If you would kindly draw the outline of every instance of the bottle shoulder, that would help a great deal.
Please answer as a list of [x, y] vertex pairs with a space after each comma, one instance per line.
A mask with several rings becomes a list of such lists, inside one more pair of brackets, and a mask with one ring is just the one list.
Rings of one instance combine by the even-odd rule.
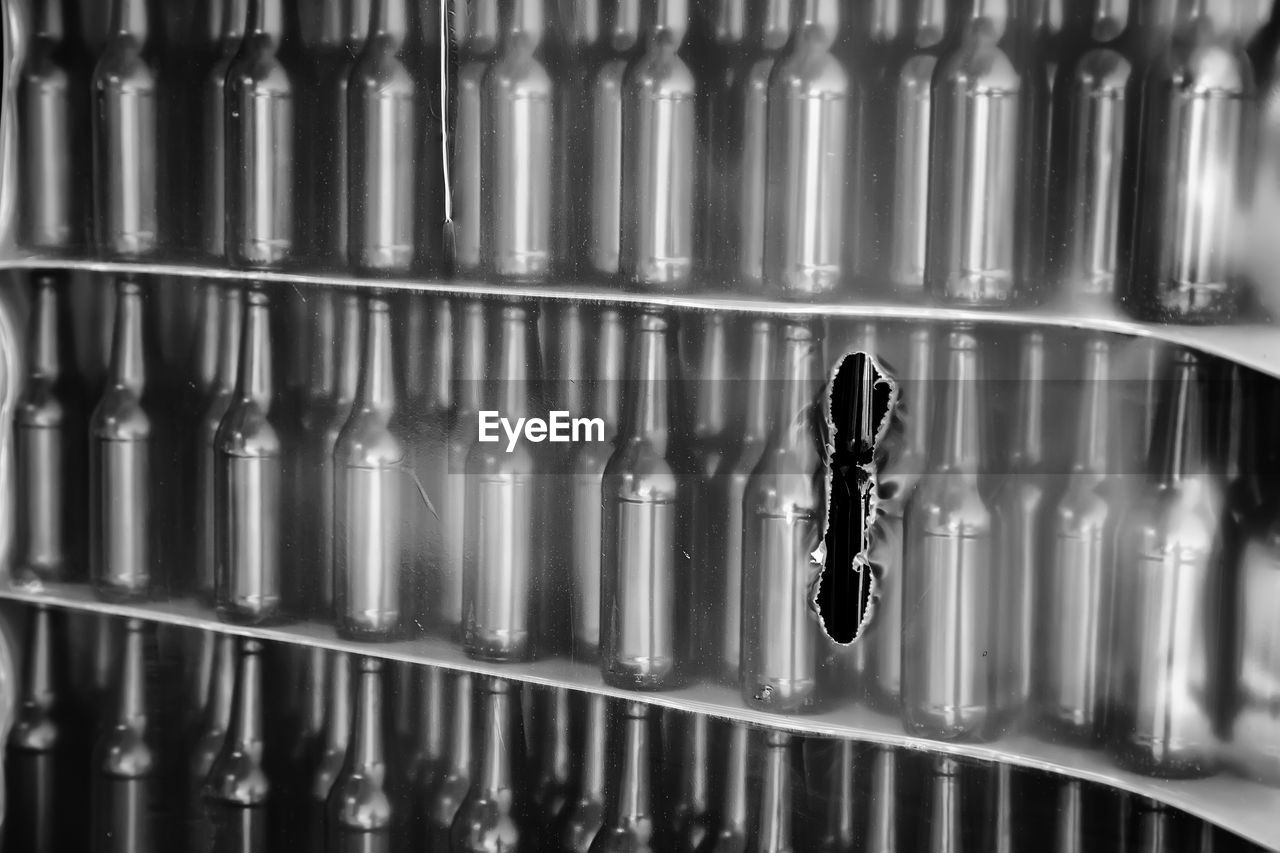
[[132, 389], [119, 385], [107, 387], [91, 418], [90, 430], [95, 439], [107, 441], [136, 441], [148, 439], [153, 431], [153, 421], [144, 404], [142, 397]]
[[339, 434], [334, 451], [335, 462], [348, 467], [366, 467], [373, 468], [394, 467], [400, 465], [405, 459], [405, 444], [394, 430], [391, 416], [379, 411], [356, 407]]
[[282, 443], [279, 432], [272, 422], [270, 412], [254, 401], [242, 398], [232, 401], [219, 426], [215, 439], [216, 446], [221, 453], [235, 457], [246, 457], [272, 458], [280, 456]]

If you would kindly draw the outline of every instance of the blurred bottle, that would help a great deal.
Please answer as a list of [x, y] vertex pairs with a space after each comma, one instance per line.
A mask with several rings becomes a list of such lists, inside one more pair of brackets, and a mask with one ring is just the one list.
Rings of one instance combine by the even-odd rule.
[[[1088, 848], [1087, 841], [1089, 835], [1085, 812], [1083, 783], [1077, 779], [1065, 779], [1058, 783], [1056, 826], [1054, 837], [1054, 853], [1080, 853]], [[1123, 850], [1128, 848], [1116, 847]]]
[[204, 791], [212, 769], [224, 746], [231, 721], [233, 697], [236, 675], [236, 637], [222, 633], [217, 637], [207, 700], [204, 711], [202, 724], [189, 760], [188, 841], [191, 850], [200, 851], [211, 850], [214, 830], [212, 820], [203, 803]]
[[116, 679], [115, 713], [103, 730], [94, 752], [91, 848], [96, 853], [143, 853], [172, 850], [169, 831], [171, 791], [166, 790], [161, 742], [163, 720], [157, 715], [158, 685], [152, 681], [157, 677], [154, 627], [132, 618], [125, 623]]
[[747, 362], [744, 419], [733, 429], [740, 435], [731, 451], [718, 457], [711, 476], [712, 494], [700, 499], [716, 507], [717, 520], [714, 530], [694, 522], [694, 562], [708, 586], [706, 595], [697, 597], [700, 602], [713, 603], [705, 627], [705, 642], [700, 650], [706, 665], [717, 675], [732, 683], [737, 683], [740, 663], [742, 605], [744, 498], [752, 473], [763, 456], [772, 428], [771, 408], [776, 357], [776, 340], [774, 324], [770, 319], [759, 318], [752, 320]]
[[85, 437], [88, 427], [83, 388], [75, 363], [71, 308], [65, 275], [38, 272], [35, 277], [33, 302], [28, 328], [25, 382], [17, 403], [14, 428], [16, 496], [16, 566], [13, 574], [17, 580], [56, 581], [82, 578], [87, 570], [83, 534], [85, 522]]
[[[106, 388], [90, 420], [90, 574], [100, 597], [125, 600], [145, 598], [160, 591], [160, 579], [154, 575], [164, 554], [158, 553], [159, 530], [166, 514], [160, 495], [154, 492], [153, 456], [160, 457], [160, 427], [156, 421], [148, 374], [149, 354], [143, 326], [143, 291], [138, 282], [129, 276], [118, 279], [111, 362]], [[161, 467], [166, 459], [154, 458]]]
[[492, 275], [503, 280], [536, 282], [547, 279], [560, 259], [554, 257], [556, 216], [563, 208], [556, 197], [560, 177], [553, 174], [559, 143], [554, 106], [559, 86], [554, 76], [557, 70], [548, 58], [550, 35], [544, 31], [548, 24], [544, 0], [512, 0], [507, 6], [501, 48], [487, 70], [483, 84], [481, 134], [481, 261]]
[[83, 189], [92, 179], [85, 123], [89, 112], [90, 53], [82, 38], [80, 4], [63, 0], [47, 0], [34, 6], [25, 48], [26, 56], [17, 85], [19, 144], [23, 166], [19, 171], [22, 233], [19, 238], [22, 244], [41, 251], [75, 250], [83, 247], [88, 237], [88, 211]]
[[459, 807], [451, 829], [451, 849], [457, 853], [483, 853], [495, 850], [516, 852], [525, 849], [532, 849], [528, 807], [520, 782], [520, 769], [524, 756], [524, 740], [520, 718], [519, 695], [512, 683], [500, 678], [486, 677], [481, 684], [479, 725], [481, 750], [470, 792]]
[[274, 364], [270, 302], [264, 290], [253, 288], [246, 293], [238, 377], [234, 396], [215, 437], [215, 595], [220, 619], [253, 625], [274, 621], [281, 616], [284, 578], [281, 563], [281, 529], [285, 520], [282, 487], [284, 461], [278, 409], [277, 380]]
[[567, 170], [560, 178], [567, 186], [566, 225], [560, 229], [562, 239], [582, 234], [582, 239], [571, 240], [566, 258], [570, 274], [585, 279], [614, 280], [620, 271], [623, 122], [623, 79], [628, 65], [640, 52], [641, 3], [637, 0], [576, 0], [562, 6], [560, 28], [572, 59], [565, 73], [558, 113], [563, 142], [559, 168]]
[[226, 250], [226, 191], [227, 181], [226, 92], [227, 74], [240, 48], [247, 19], [247, 0], [216, 0], [207, 4], [214, 20], [207, 21], [213, 41], [212, 62], [204, 73], [200, 85], [202, 106], [199, 134], [196, 140], [203, 151], [202, 173], [202, 202], [196, 215], [200, 223], [202, 253], [213, 258], [222, 258]]
[[471, 673], [455, 672], [450, 677], [452, 701], [452, 715], [449, 732], [450, 742], [448, 767], [435, 783], [425, 788], [419, 800], [426, 813], [426, 850], [449, 850], [451, 828], [471, 787], [474, 754], [473, 743], [475, 739], [473, 710], [474, 696]]
[[1022, 337], [1012, 441], [1002, 479], [992, 499], [999, 552], [994, 606], [995, 634], [988, 659], [993, 661], [992, 703], [1001, 729], [1012, 725], [1021, 714], [1030, 694], [1035, 586], [1043, 568], [1043, 519], [1047, 482], [1043, 422], [1046, 404], [1045, 339], [1041, 331], [1028, 331]]
[[1006, 0], [970, 0], [954, 47], [939, 58], [931, 96], [933, 104], [925, 290], [937, 301], [983, 306], [1004, 306], [1038, 285], [1043, 246], [1044, 156], [1047, 80], [1043, 68], [1026, 55], [1025, 23], [1017, 15], [1019, 4]]
[[291, 591], [307, 614], [328, 619], [332, 612], [334, 588], [335, 450], [343, 429], [351, 415], [359, 382], [362, 323], [360, 299], [354, 292], [323, 289], [313, 293], [314, 307], [311, 318], [310, 375], [299, 417], [302, 442], [301, 458], [290, 484], [296, 496], [297, 547], [305, 547], [308, 559], [291, 558], [290, 563], [295, 575], [290, 584]]
[[159, 135], [160, 103], [156, 41], [152, 30], [147, 0], [113, 0], [109, 36], [93, 72], [91, 85], [93, 105], [92, 117], [94, 228], [98, 248], [107, 255], [127, 258], [151, 254], [160, 243], [157, 194], [158, 184], [165, 179]]
[[485, 404], [485, 376], [487, 352], [486, 305], [477, 301], [464, 303], [460, 328], [458, 375], [453, 379], [456, 408], [446, 439], [445, 480], [441, 493], [440, 522], [443, 557], [441, 562], [439, 611], [443, 629], [451, 633], [460, 633], [463, 616], [464, 556], [465, 531], [467, 524], [467, 492], [469, 481], [466, 470], [467, 458], [476, 437], [480, 410]]
[[809, 800], [819, 805], [824, 817], [822, 828], [815, 833], [812, 827], [807, 832], [817, 835], [817, 849], [823, 853], [850, 853], [855, 849], [856, 831], [855, 754], [856, 742], [849, 739], [805, 738], [805, 769], [810, 775]]
[[411, 748], [407, 761], [407, 770], [394, 809], [402, 826], [402, 844], [412, 850], [425, 842], [429, 817], [423, 805], [426, 801], [426, 793], [438, 787], [450, 771], [446, 743], [448, 731], [447, 709], [450, 703], [448, 672], [439, 666], [414, 667], [417, 677], [414, 684], [417, 699]]
[[613, 800], [614, 810], [596, 835], [589, 853], [616, 853], [622, 851], [633, 853], [668, 849], [659, 824], [660, 818], [654, 799], [654, 773], [657, 768], [657, 744], [653, 737], [654, 720], [650, 706], [642, 703], [628, 702], [623, 716], [622, 753], [616, 791]]
[[239, 51], [229, 67], [225, 86], [227, 163], [226, 205], [227, 209], [226, 257], [232, 265], [254, 267], [277, 266], [289, 258], [293, 247], [293, 219], [294, 69], [289, 57], [296, 28], [292, 16], [294, 5], [283, 0], [249, 0], [247, 23]]
[[351, 71], [348, 87], [350, 259], [357, 271], [373, 274], [406, 274], [414, 260], [415, 202], [418, 162], [416, 127], [424, 93], [418, 65], [422, 52], [418, 15], [426, 11], [425, 5], [404, 0], [372, 0], [367, 40]]
[[1053, 141], [1054, 197], [1067, 199], [1067, 204], [1051, 211], [1053, 273], [1064, 293], [1109, 304], [1122, 288], [1117, 288], [1118, 268], [1131, 251], [1132, 165], [1138, 130], [1133, 109], [1140, 93], [1132, 90], [1138, 79], [1128, 50], [1132, 32], [1140, 26], [1129, 0], [1093, 0], [1072, 8], [1065, 26], [1071, 57], [1060, 66], [1055, 84], [1052, 124]]
[[218, 349], [218, 363], [215, 381], [209, 393], [196, 432], [197, 452], [196, 575], [196, 592], [206, 601], [213, 603], [215, 594], [217, 554], [216, 530], [221, 522], [216, 500], [217, 462], [218, 450], [216, 440], [223, 418], [230, 409], [234, 400], [239, 369], [243, 315], [243, 291], [232, 283], [220, 286]]
[[793, 815], [793, 746], [791, 734], [778, 730], [768, 730], [765, 734], [765, 739], [759, 807], [756, 817], [757, 822], [756, 837], [750, 848], [760, 853], [789, 853], [797, 848], [792, 825]]
[[[470, 657], [500, 661], [530, 660], [556, 643], [554, 626], [546, 618], [545, 597], [562, 592], [546, 588], [544, 556], [545, 487], [542, 479], [548, 468], [546, 454], [530, 441], [518, 440], [510, 450], [494, 427], [492, 441], [475, 440], [466, 462], [467, 493], [463, 585], [464, 648]], [[524, 307], [505, 304], [501, 310], [498, 348], [486, 379], [497, 414], [513, 423], [532, 414], [533, 390], [541, 373], [535, 313]]]
[[[889, 155], [882, 155], [890, 171], [888, 179], [881, 177], [876, 182], [883, 195], [873, 196], [874, 210], [892, 210], [887, 233], [879, 236], [889, 244], [881, 250], [888, 279], [897, 294], [916, 300], [924, 296], [933, 112], [932, 79], [940, 57], [949, 45], [945, 42], [955, 23], [955, 5], [942, 0], [885, 0], [872, 5], [873, 30], [879, 32], [889, 64], [884, 91], [878, 100], [871, 82], [864, 88], [873, 105], [885, 109], [883, 114], [872, 113], [859, 132], [868, 137], [881, 121], [892, 120], [898, 142]], [[877, 170], [880, 164], [874, 158], [862, 174]]]
[[650, 290], [687, 290], [692, 286], [701, 189], [697, 153], [698, 137], [697, 82], [687, 60], [690, 53], [688, 41], [689, 0], [656, 0], [647, 18], [643, 52], [630, 63], [623, 81], [621, 269], [625, 283]]
[[88, 789], [81, 766], [84, 732], [77, 730], [74, 709], [65, 690], [67, 662], [63, 613], [39, 605], [29, 611], [23, 653], [21, 690], [5, 749], [5, 790], [8, 796], [3, 834], [6, 850], [48, 853], [85, 847], [83, 815], [88, 806]]
[[1114, 531], [1121, 509], [1111, 467], [1118, 461], [1111, 435], [1117, 424], [1111, 409], [1114, 378], [1110, 337], [1096, 336], [1086, 341], [1074, 456], [1062, 495], [1049, 514], [1048, 549], [1039, 622], [1043, 630], [1034, 688], [1040, 723], [1056, 735], [1075, 742], [1092, 743], [1102, 738], [1111, 652], [1109, 618], [1114, 570]]
[[446, 184], [445, 121], [451, 119], [447, 99], [453, 95], [449, 87], [444, 85], [446, 76], [439, 71], [452, 57], [453, 44], [446, 33], [448, 0], [427, 0], [416, 5], [418, 13], [413, 16], [415, 31], [410, 41], [409, 65], [417, 70], [420, 93], [419, 117], [415, 123], [415, 156], [418, 164], [415, 197], [414, 236], [416, 267], [420, 274], [439, 278], [446, 270], [442, 249], [446, 199], [450, 186]]
[[940, 438], [930, 455], [928, 472], [920, 479], [908, 505], [904, 528], [904, 604], [902, 632], [902, 695], [905, 726], [910, 733], [941, 739], [983, 739], [992, 717], [992, 662], [988, 656], [997, 578], [992, 513], [980, 488], [984, 442], [982, 378], [978, 341], [972, 327], [959, 326], [948, 335], [946, 383], [941, 407], [932, 419]]
[[604, 823], [606, 807], [606, 769], [609, 745], [610, 699], [598, 694], [585, 694], [582, 698], [585, 718], [582, 723], [583, 736], [580, 771], [573, 801], [563, 810], [563, 824], [557, 836], [558, 850], [564, 853], [587, 853]]
[[530, 744], [530, 766], [528, 772], [530, 799], [530, 828], [540, 850], [555, 844], [556, 830], [572, 803], [574, 764], [572, 749], [572, 726], [569, 690], [562, 688], [533, 687], [525, 694], [531, 701], [530, 725], [534, 734]]
[[268, 803], [275, 795], [263, 767], [264, 746], [261, 644], [258, 640], [246, 638], [238, 641], [238, 659], [230, 720], [222, 748], [209, 772], [205, 789], [206, 806], [211, 812], [213, 827], [212, 849], [218, 853], [238, 851], [266, 851]]
[[603, 431], [596, 440], [581, 442], [572, 452], [571, 471], [572, 480], [571, 584], [572, 630], [576, 656], [594, 661], [599, 652], [600, 636], [601, 523], [602, 479], [619, 431], [623, 392], [625, 334], [622, 313], [615, 308], [605, 307], [594, 318], [596, 343], [589, 387], [594, 392], [583, 416], [597, 418], [603, 422]]
[[1248, 775], [1275, 783], [1280, 780], [1280, 626], [1275, 618], [1275, 603], [1280, 600], [1280, 523], [1273, 522], [1267, 529], [1244, 544], [1240, 562], [1232, 636], [1237, 663], [1230, 675], [1229, 703], [1225, 722], [1232, 755], [1248, 769]]
[[1162, 428], [1154, 477], [1118, 531], [1118, 592], [1113, 625], [1117, 642], [1115, 657], [1119, 670], [1113, 703], [1112, 748], [1119, 761], [1138, 770], [1162, 776], [1194, 776], [1212, 772], [1217, 748], [1213, 720], [1221, 681], [1216, 659], [1221, 628], [1222, 555], [1220, 529], [1224, 500], [1220, 482], [1210, 469], [1202, 359], [1183, 350], [1175, 358], [1173, 381], [1167, 383], [1157, 422]]
[[767, 0], [757, 3], [746, 0], [716, 0], [709, 12], [715, 49], [707, 77], [706, 112], [707, 141], [703, 167], [707, 184], [704, 263], [708, 274], [723, 283], [748, 291], [761, 291], [764, 286], [765, 221], [766, 216], [769, 79], [774, 63], [789, 39], [792, 20], [792, 4], [783, 0]]
[[382, 726], [383, 663], [378, 659], [360, 658], [357, 667], [358, 674], [353, 692], [354, 712], [351, 721], [351, 732], [345, 761], [331, 788], [326, 804], [329, 839], [326, 849], [337, 853], [391, 851], [392, 804], [387, 789], [387, 767]]
[[602, 477], [601, 615], [601, 663], [605, 683], [630, 689], [659, 690], [682, 685], [689, 665], [690, 601], [690, 571], [683, 517], [681, 480], [689, 468], [673, 421], [681, 414], [676, 377], [671, 372], [678, 361], [675, 330], [666, 316], [645, 312], [635, 324], [631, 359], [627, 424]]
[[480, 270], [483, 215], [482, 210], [482, 177], [487, 174], [482, 155], [485, 108], [483, 101], [484, 79], [498, 46], [500, 28], [498, 0], [455, 0], [453, 9], [457, 28], [455, 35], [458, 46], [456, 96], [451, 174], [453, 178], [452, 202], [454, 226], [453, 262], [459, 275], [466, 277], [477, 275]]
[[824, 511], [821, 480], [824, 468], [817, 431], [820, 414], [820, 390], [825, 383], [822, 339], [817, 331], [803, 324], [786, 325], [782, 333], [781, 378], [772, 436], [747, 485], [744, 498], [741, 686], [744, 699], [751, 706], [782, 713], [811, 710], [818, 701], [818, 660], [826, 640], [812, 601], [812, 589], [819, 568], [812, 555], [818, 546]]
[[765, 229], [764, 272], [768, 285], [786, 297], [801, 298], [821, 297], [835, 291], [848, 271], [843, 267], [847, 208], [852, 195], [847, 189], [846, 165], [853, 81], [835, 52], [847, 14], [839, 0], [806, 0], [800, 3], [791, 41], [771, 72], [768, 93], [768, 158]]
[[904, 835], [899, 833], [899, 803], [905, 803], [907, 798], [900, 795], [898, 770], [899, 754], [893, 747], [877, 747], [872, 754], [869, 784], [869, 808], [866, 814], [865, 847], [866, 853], [895, 853], [906, 846]]
[[867, 697], [874, 708], [895, 713], [901, 705], [903, 592], [905, 572], [904, 520], [909, 502], [925, 469], [933, 424], [934, 332], [928, 327], [909, 330], [906, 373], [898, 379], [898, 411], [878, 451], [884, 458], [878, 473], [878, 516], [872, 533], [868, 557], [875, 573], [875, 605], [871, 620], [858, 641], [865, 650], [863, 674]]
[[744, 723], [733, 721], [727, 724], [727, 749], [725, 754], [724, 775], [720, 786], [721, 800], [715, 817], [717, 826], [705, 845], [706, 853], [743, 853], [747, 851], [751, 833], [748, 800], [748, 780], [751, 755], [751, 730]]
[[1243, 46], [1244, 26], [1249, 4], [1223, 0], [1181, 4], [1170, 46], [1148, 75], [1144, 84], [1135, 225], [1135, 246], [1129, 270], [1129, 304], [1144, 315], [1175, 322], [1219, 322], [1232, 316], [1238, 308], [1241, 286], [1236, 235], [1240, 233], [1241, 198], [1253, 169], [1256, 86], [1252, 67]]
[[326, 707], [323, 737], [314, 766], [306, 769], [311, 771], [311, 777], [305, 780], [306, 811], [303, 822], [309, 850], [325, 850], [325, 840], [328, 836], [326, 803], [336, 780], [344, 768], [351, 729], [352, 707], [352, 665], [350, 655], [340, 652], [331, 652], [326, 655], [327, 676]]
[[405, 445], [394, 421], [399, 404], [393, 369], [390, 308], [387, 299], [376, 294], [368, 298], [365, 307], [364, 350], [353, 410], [335, 445], [334, 566], [334, 613], [341, 635], [364, 641], [382, 641], [392, 638], [401, 630], [401, 589], [405, 552], [401, 545], [403, 515], [410, 500], [419, 500], [405, 469]]
[[[268, 728], [268, 738], [273, 748], [267, 752], [266, 770], [276, 792], [273, 808], [273, 835], [283, 843], [301, 829], [305, 834], [311, 807], [310, 794], [317, 767], [326, 753], [327, 708], [330, 702], [330, 653], [321, 647], [299, 647], [293, 649], [300, 656], [301, 682], [294, 690], [299, 707], [296, 717], [285, 721], [273, 713], [268, 720], [277, 724], [286, 723], [278, 732]], [[269, 709], [275, 708], [268, 690], [266, 703]], [[268, 668], [268, 683], [272, 671]]]
[[711, 836], [713, 825], [711, 817], [711, 719], [707, 715], [689, 712], [673, 713], [678, 740], [668, 744], [668, 759], [675, 762], [677, 769], [676, 798], [671, 817], [671, 842], [675, 850], [690, 853], [700, 850]]
[[1185, 833], [1189, 827], [1184, 826], [1177, 813], [1160, 803], [1141, 797], [1136, 805], [1134, 819], [1136, 825], [1134, 849], [1142, 853], [1170, 853], [1183, 848], [1183, 840], [1190, 842], [1189, 835]]
[[[983, 849], [997, 853], [1011, 853], [1025, 848], [1020, 838], [1014, 802], [1015, 791], [1024, 792], [1027, 788], [1019, 786], [1016, 780], [1017, 771], [1011, 764], [999, 762], [988, 771], [989, 777], [994, 777], [994, 781], [989, 783], [986, 823], [983, 830]], [[1019, 797], [1020, 806], [1025, 809], [1030, 803], [1028, 797]]]
[[965, 827], [962, 815], [960, 765], [956, 759], [945, 756], [938, 756], [934, 760], [931, 776], [930, 806], [927, 835], [929, 853], [962, 853], [966, 845]]

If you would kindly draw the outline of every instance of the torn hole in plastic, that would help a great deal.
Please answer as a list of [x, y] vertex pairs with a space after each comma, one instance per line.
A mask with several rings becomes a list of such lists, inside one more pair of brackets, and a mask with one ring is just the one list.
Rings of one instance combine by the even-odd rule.
[[820, 543], [813, 556], [820, 569], [814, 588], [812, 604], [828, 637], [837, 644], [848, 645], [856, 640], [873, 617], [878, 585], [869, 556], [874, 525], [879, 511], [877, 452], [888, 429], [898, 398], [898, 384], [874, 355], [860, 351], [845, 354], [834, 367], [828, 387], [826, 406], [826, 516]]

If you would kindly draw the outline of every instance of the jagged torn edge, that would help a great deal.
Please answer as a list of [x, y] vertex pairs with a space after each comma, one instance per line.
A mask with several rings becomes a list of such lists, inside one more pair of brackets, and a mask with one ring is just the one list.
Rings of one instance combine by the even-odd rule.
[[833, 443], [836, 432], [832, 409], [832, 399], [836, 380], [846, 361], [860, 354], [868, 358], [875, 373], [874, 385], [887, 384], [889, 388], [888, 404], [875, 432], [874, 448], [879, 449], [898, 411], [900, 388], [892, 375], [875, 355], [861, 350], [846, 353], [836, 361], [829, 374], [822, 407], [825, 433], [824, 509], [818, 545], [809, 557], [817, 569], [811, 580], [809, 605], [822, 627], [824, 635], [833, 643], [846, 648], [852, 646], [862, 636], [863, 630], [873, 621], [880, 582], [867, 555], [876, 522], [879, 516], [879, 499], [876, 454], [873, 449], [870, 464], [861, 466], [867, 475], [866, 488], [869, 492], [869, 510], [863, 520], [863, 537], [864, 549], [854, 556], [854, 567], [862, 577], [871, 579], [871, 588], [867, 606], [854, 637], [849, 643], [838, 643], [828, 631], [818, 603], [818, 597], [826, 564], [826, 538], [832, 497], [835, 447]]

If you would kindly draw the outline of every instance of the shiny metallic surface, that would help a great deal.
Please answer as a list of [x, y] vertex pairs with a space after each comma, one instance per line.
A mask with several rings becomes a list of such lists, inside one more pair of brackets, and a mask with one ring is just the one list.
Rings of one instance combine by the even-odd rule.
[[656, 772], [654, 733], [655, 723], [653, 712], [647, 704], [629, 702], [620, 721], [623, 728], [619, 774], [615, 783], [614, 809], [590, 847], [590, 853], [619, 853], [636, 850], [662, 849], [665, 839], [661, 832], [654, 803]]
[[405, 444], [392, 423], [399, 403], [393, 368], [390, 306], [385, 298], [373, 296], [365, 304], [364, 347], [353, 410], [337, 441], [334, 452], [335, 488], [334, 523], [334, 609], [340, 632], [354, 639], [377, 641], [394, 636], [401, 628], [401, 596], [405, 551], [401, 546], [403, 512], [416, 492], [405, 469]]
[[684, 681], [690, 662], [690, 571], [682, 513], [682, 478], [688, 474], [673, 419], [680, 413], [674, 369], [677, 365], [676, 330], [664, 315], [645, 313], [638, 318], [633, 330], [628, 389], [628, 419], [602, 478], [601, 629], [601, 667], [606, 683], [631, 689], [654, 690], [677, 686]]
[[85, 575], [87, 556], [81, 543], [85, 521], [84, 440], [89, 420], [75, 362], [71, 309], [67, 282], [64, 276], [48, 273], [35, 276], [34, 297], [27, 336], [27, 372], [14, 417], [16, 508], [15, 575], [19, 578], [55, 582]]
[[451, 832], [451, 850], [461, 853], [486, 853], [493, 850], [517, 850], [531, 840], [528, 823], [526, 797], [519, 780], [519, 767], [524, 758], [524, 739], [520, 719], [519, 693], [511, 682], [497, 678], [484, 678], [480, 688], [479, 734], [481, 746], [471, 791], [458, 810]]
[[157, 431], [148, 397], [148, 367], [144, 344], [142, 287], [131, 278], [121, 278], [116, 285], [116, 304], [111, 363], [107, 385], [90, 421], [90, 575], [100, 595], [110, 599], [135, 599], [150, 596], [160, 555], [155, 553], [159, 512], [153, 510], [151, 457]]
[[289, 21], [285, 0], [249, 0], [247, 23], [239, 51], [229, 67], [225, 86], [227, 163], [226, 205], [227, 211], [226, 253], [228, 261], [237, 266], [264, 267], [278, 265], [290, 256], [294, 240], [293, 186], [294, 98], [293, 70], [286, 65]]
[[1046, 573], [1038, 618], [1042, 639], [1033, 687], [1037, 712], [1044, 726], [1059, 735], [1087, 743], [1102, 738], [1111, 654], [1109, 612], [1114, 565], [1114, 532], [1121, 508], [1111, 465], [1119, 458], [1110, 437], [1115, 427], [1112, 348], [1109, 339], [1096, 337], [1086, 341], [1073, 459], [1063, 492], [1048, 514]]
[[1130, 297], [1145, 314], [1171, 322], [1214, 322], [1230, 318], [1238, 308], [1240, 281], [1232, 240], [1239, 227], [1237, 199], [1239, 188], [1253, 167], [1249, 141], [1254, 133], [1256, 86], [1251, 65], [1243, 49], [1239, 16], [1242, 4], [1188, 4], [1180, 10], [1172, 44], [1145, 81], [1137, 210], [1157, 212], [1137, 219]]
[[1207, 447], [1204, 367], [1198, 357], [1184, 350], [1175, 357], [1173, 381], [1166, 384], [1158, 421], [1162, 431], [1155, 456], [1157, 470], [1117, 534], [1119, 593], [1114, 618], [1118, 674], [1113, 704], [1112, 752], [1123, 764], [1165, 776], [1193, 776], [1213, 772], [1217, 747], [1213, 716], [1219, 678], [1215, 663], [1221, 628], [1221, 543], [1219, 529], [1223, 512], [1223, 489], [1211, 469]]
[[859, 643], [864, 644], [866, 656], [863, 671], [867, 696], [875, 707], [896, 712], [901, 702], [903, 589], [905, 574], [904, 520], [909, 501], [925, 468], [933, 422], [934, 332], [930, 327], [912, 329], [908, 334], [908, 352], [905, 373], [897, 378], [898, 388], [897, 427], [892, 429], [881, 443], [886, 458], [878, 473], [879, 513], [872, 531], [869, 559], [875, 573], [875, 605]]
[[19, 176], [23, 202], [21, 240], [32, 247], [54, 251], [80, 247], [87, 241], [88, 209], [82, 188], [91, 180], [87, 140], [89, 54], [82, 40], [78, 4], [69, 0], [51, 0], [34, 6], [26, 58], [17, 87], [20, 134], [18, 144], [26, 162]]
[[985, 654], [990, 648], [994, 600], [993, 592], [999, 579], [992, 510], [988, 507], [978, 480], [983, 472], [984, 418], [982, 370], [978, 340], [971, 327], [960, 327], [948, 333], [943, 401], [933, 420], [939, 439], [931, 451], [926, 473], [920, 479], [909, 502], [904, 527], [905, 536], [902, 642], [902, 694], [904, 722], [909, 732], [941, 739], [983, 739], [992, 718], [993, 661]]
[[821, 569], [812, 554], [818, 548], [825, 511], [821, 488], [822, 464], [817, 434], [824, 360], [821, 330], [793, 323], [780, 333], [780, 389], [772, 434], [744, 494], [741, 687], [744, 701], [753, 706], [790, 714], [813, 708], [818, 699], [818, 663], [825, 638], [813, 602], [813, 587]]
[[208, 69], [201, 84], [202, 116], [202, 150], [203, 208], [199, 214], [201, 223], [201, 247], [204, 253], [217, 258], [223, 257], [226, 250], [226, 210], [227, 160], [225, 115], [227, 74], [239, 49], [247, 19], [247, 0], [222, 0], [221, 4], [209, 4], [221, 9], [212, 65]]
[[146, 0], [113, 0], [109, 38], [93, 72], [91, 87], [93, 106], [92, 120], [94, 225], [97, 246], [107, 254], [120, 257], [145, 256], [155, 250], [160, 242], [157, 190], [162, 171], [159, 132], [159, 94], [154, 41]]
[[621, 265], [624, 282], [648, 290], [687, 290], [692, 285], [698, 208], [697, 147], [697, 81], [685, 59], [689, 17], [689, 0], [656, 0], [647, 23], [643, 53], [630, 64], [623, 81]]
[[845, 167], [851, 85], [849, 72], [833, 52], [841, 31], [841, 4], [835, 0], [807, 0], [801, 5], [790, 46], [772, 70], [769, 86], [768, 170], [765, 209], [765, 278], [768, 285], [784, 296], [806, 298], [833, 292], [842, 281], [846, 216]]
[[217, 554], [216, 533], [219, 521], [216, 499], [217, 452], [216, 439], [223, 418], [233, 403], [239, 370], [244, 293], [236, 286], [220, 285], [220, 295], [217, 372], [196, 429], [197, 474], [196, 479], [197, 501], [196, 524], [196, 591], [203, 598], [212, 601], [215, 594]]
[[[477, 437], [466, 460], [466, 502], [463, 580], [463, 646], [468, 655], [482, 660], [515, 661], [535, 658], [540, 646], [553, 644], [555, 639], [544, 634], [544, 607], [546, 566], [544, 561], [545, 479], [548, 461], [535, 443], [519, 440], [509, 453], [502, 444], [481, 442]], [[494, 409], [510, 421], [532, 414], [533, 383], [540, 377], [536, 317], [532, 309], [506, 304], [500, 309], [498, 347], [487, 374]]]
[[485, 172], [482, 156], [484, 115], [483, 89], [486, 72], [498, 45], [500, 25], [497, 0], [453, 0], [454, 11], [462, 31], [455, 34], [458, 42], [458, 66], [456, 87], [456, 116], [453, 135], [452, 170], [454, 194], [453, 209], [455, 228], [454, 262], [459, 273], [474, 275], [481, 267], [482, 197], [482, 176]]
[[604, 425], [602, 441], [584, 442], [574, 453], [572, 464], [571, 629], [575, 650], [580, 658], [593, 659], [598, 653], [600, 643], [601, 501], [602, 480], [618, 433], [623, 400], [625, 336], [624, 319], [619, 311], [609, 308], [599, 312], [595, 319], [596, 327], [595, 368], [591, 377], [594, 394], [587, 416], [601, 418]]
[[283, 524], [283, 454], [281, 433], [278, 427], [278, 381], [273, 362], [270, 302], [265, 292], [255, 289], [246, 293], [238, 376], [233, 398], [214, 438], [215, 454], [215, 597], [219, 614], [225, 620], [255, 624], [276, 619], [281, 613], [284, 584], [281, 535]]
[[414, 259], [416, 171], [419, 167], [416, 132], [419, 103], [423, 94], [416, 65], [419, 4], [398, 0], [373, 0], [369, 29], [363, 50], [350, 72], [348, 96], [350, 187], [350, 260], [358, 271], [395, 273], [407, 271]]

